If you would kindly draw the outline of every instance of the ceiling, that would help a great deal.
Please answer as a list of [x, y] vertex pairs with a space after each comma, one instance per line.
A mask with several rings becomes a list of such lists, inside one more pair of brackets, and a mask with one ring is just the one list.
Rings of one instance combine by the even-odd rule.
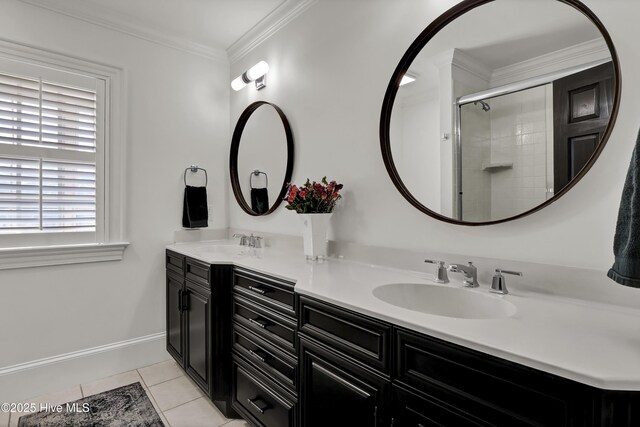
[[292, 0], [20, 0], [26, 3], [45, 8], [147, 39], [197, 51], [208, 56], [219, 56], [229, 49], [236, 42], [253, 29], [271, 18], [280, 18], [287, 13], [300, 7], [304, 1]]
[[442, 60], [444, 53], [457, 49], [490, 72], [525, 61], [585, 43], [598, 40], [604, 41], [598, 28], [580, 12], [575, 9], [555, 0], [503, 0], [478, 7], [451, 22], [435, 35], [420, 52], [411, 65], [409, 71], [413, 74], [419, 76], [418, 83], [405, 86], [399, 91], [399, 96], [404, 97], [410, 96], [418, 91], [435, 90], [439, 84], [438, 66]]

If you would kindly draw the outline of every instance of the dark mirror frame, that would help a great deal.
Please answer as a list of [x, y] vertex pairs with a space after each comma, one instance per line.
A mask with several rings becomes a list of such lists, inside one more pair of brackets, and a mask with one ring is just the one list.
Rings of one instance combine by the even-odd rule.
[[414, 41], [401, 59], [393, 74], [386, 91], [382, 107], [379, 132], [381, 149], [384, 163], [390, 177], [397, 189], [409, 203], [422, 212], [436, 219], [449, 223], [470, 226], [480, 226], [497, 224], [525, 217], [546, 207], [557, 200], [569, 191], [586, 174], [596, 161], [607, 142], [615, 123], [619, 108], [621, 88], [621, 76], [619, 60], [611, 38], [601, 21], [588, 7], [578, 0], [556, 0], [576, 9], [589, 19], [599, 30], [609, 49], [614, 69], [614, 89], [613, 106], [608, 124], [597, 147], [587, 163], [574, 179], [547, 201], [529, 210], [517, 215], [499, 220], [484, 222], [472, 222], [462, 221], [442, 215], [429, 209], [414, 197], [402, 181], [394, 163], [391, 150], [390, 131], [390, 126], [393, 107], [401, 79], [423, 48], [437, 33], [454, 20], [475, 8], [496, 0], [464, 0], [435, 19]]
[[[291, 179], [293, 169], [294, 149], [294, 144], [292, 132], [287, 117], [279, 107], [272, 103], [264, 101], [258, 101], [251, 104], [244, 110], [239, 118], [234, 130], [232, 138], [230, 154], [230, 178], [233, 192], [237, 202], [244, 212], [252, 216], [261, 216], [270, 214], [276, 210], [282, 202], [287, 190], [287, 186]], [[263, 105], [268, 105], [275, 109], [281, 120], [285, 131], [287, 150], [287, 164], [282, 187], [277, 198], [272, 204], [267, 211], [261, 214], [256, 213], [247, 202], [243, 195], [238, 176], [238, 155], [242, 134], [249, 119], [256, 110]]]

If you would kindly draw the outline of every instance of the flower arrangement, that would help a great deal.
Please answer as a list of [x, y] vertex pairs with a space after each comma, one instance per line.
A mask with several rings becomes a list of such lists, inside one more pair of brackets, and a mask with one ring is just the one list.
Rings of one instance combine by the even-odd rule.
[[335, 181], [328, 182], [325, 175], [320, 183], [312, 182], [308, 179], [304, 185], [299, 187], [292, 184], [288, 185], [286, 195], [284, 199], [288, 204], [286, 208], [300, 214], [315, 213], [331, 213], [337, 202], [342, 197], [338, 192], [343, 188], [343, 184], [339, 184]]

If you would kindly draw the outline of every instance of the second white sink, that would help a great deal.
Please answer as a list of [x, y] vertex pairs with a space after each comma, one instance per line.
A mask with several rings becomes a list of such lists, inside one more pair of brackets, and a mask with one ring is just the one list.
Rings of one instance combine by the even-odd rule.
[[424, 313], [448, 317], [471, 319], [489, 319], [510, 317], [516, 313], [516, 306], [503, 298], [463, 288], [457, 288], [435, 285], [411, 283], [396, 283], [377, 287], [372, 292], [375, 297], [390, 304], [407, 309]]

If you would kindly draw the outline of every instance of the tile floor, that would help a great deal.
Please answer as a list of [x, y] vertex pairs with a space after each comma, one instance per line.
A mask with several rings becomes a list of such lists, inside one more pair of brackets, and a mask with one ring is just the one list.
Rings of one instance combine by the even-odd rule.
[[[136, 382], [140, 382], [166, 427], [248, 427], [247, 423], [242, 420], [231, 420], [224, 417], [204, 395], [195, 383], [190, 380], [173, 360], [170, 360], [85, 384], [79, 384], [67, 390], [26, 400], [25, 403], [34, 403], [38, 405], [45, 403], [56, 405], [76, 400]], [[11, 414], [0, 412], [0, 427], [17, 427], [19, 417], [25, 414]]]

